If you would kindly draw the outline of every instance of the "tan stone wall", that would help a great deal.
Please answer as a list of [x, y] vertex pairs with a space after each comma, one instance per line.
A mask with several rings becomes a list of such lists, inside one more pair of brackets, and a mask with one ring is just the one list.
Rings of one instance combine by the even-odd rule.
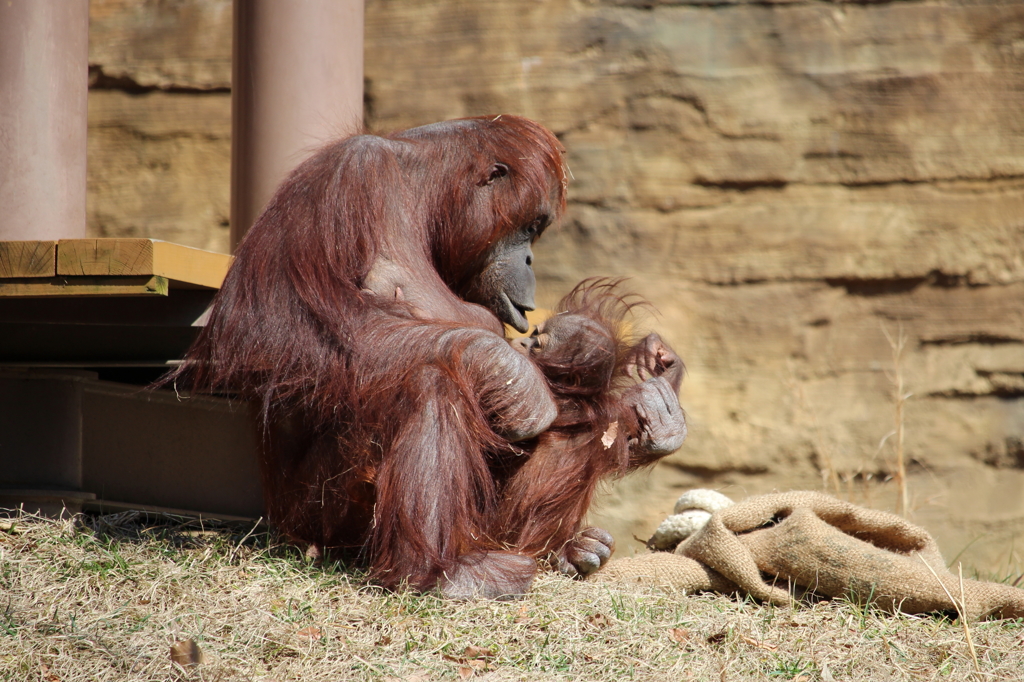
[[90, 237], [150, 237], [222, 252], [229, 250], [231, 0], [178, 0], [172, 3], [155, 0], [90, 0], [90, 66], [87, 227]]
[[[681, 451], [646, 475], [619, 483], [594, 519], [617, 533], [621, 552], [631, 552], [688, 486], [716, 487], [735, 497], [774, 489], [835, 487], [855, 501], [892, 509], [894, 420], [892, 349], [884, 333], [907, 335], [901, 370], [908, 392], [904, 416], [912, 517], [934, 532], [947, 555], [999, 575], [1021, 569], [1024, 540], [1024, 4], [935, 0], [873, 4], [543, 0], [367, 0], [366, 56], [367, 118], [373, 129], [401, 128], [457, 116], [504, 112], [528, 115], [552, 127], [566, 145], [573, 174], [568, 217], [536, 249], [542, 303], [549, 306], [576, 281], [590, 275], [626, 275], [661, 311], [653, 323], [678, 349], [690, 367], [682, 398], [690, 416], [691, 436]], [[90, 229], [93, 234], [145, 234], [223, 250], [226, 240], [230, 23], [224, 2], [134, 3], [93, 0], [92, 54], [99, 88], [91, 92]]]

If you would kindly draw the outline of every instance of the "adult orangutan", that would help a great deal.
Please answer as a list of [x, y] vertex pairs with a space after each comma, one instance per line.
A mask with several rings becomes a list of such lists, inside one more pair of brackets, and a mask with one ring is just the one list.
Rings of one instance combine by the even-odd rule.
[[[564, 208], [566, 176], [560, 143], [542, 126], [517, 116], [460, 119], [382, 136], [359, 135], [327, 145], [291, 172], [238, 248], [235, 261], [185, 362], [168, 380], [199, 391], [235, 392], [256, 405], [261, 426], [261, 466], [268, 519], [289, 537], [325, 549], [356, 549], [367, 560], [375, 579], [386, 586], [436, 587], [451, 596], [498, 596], [524, 593], [536, 571], [535, 556], [503, 543], [511, 517], [501, 512], [504, 460], [516, 456], [515, 443], [539, 436], [555, 420], [558, 408], [541, 371], [503, 338], [503, 322], [525, 332], [535, 290], [532, 244]], [[525, 505], [531, 496], [545, 496], [563, 481], [543, 480], [521, 487]], [[577, 542], [560, 549], [571, 564]], [[575, 526], [579, 518], [550, 521]]]

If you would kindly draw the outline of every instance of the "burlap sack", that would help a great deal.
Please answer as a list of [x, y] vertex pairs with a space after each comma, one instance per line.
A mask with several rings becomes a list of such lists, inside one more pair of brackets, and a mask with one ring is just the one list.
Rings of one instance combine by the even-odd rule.
[[846, 596], [858, 601], [908, 613], [956, 612], [955, 598], [968, 619], [1024, 617], [1024, 590], [1001, 584], [964, 579], [962, 596], [959, 578], [948, 571], [935, 542], [926, 531], [893, 514], [866, 509], [818, 492], [792, 492], [753, 497], [713, 513], [707, 525], [678, 546], [674, 553], [653, 553], [613, 561], [595, 576], [596, 580], [641, 582], [662, 585], [688, 592], [709, 591], [744, 594], [779, 605], [791, 605], [793, 585], [826, 597]]

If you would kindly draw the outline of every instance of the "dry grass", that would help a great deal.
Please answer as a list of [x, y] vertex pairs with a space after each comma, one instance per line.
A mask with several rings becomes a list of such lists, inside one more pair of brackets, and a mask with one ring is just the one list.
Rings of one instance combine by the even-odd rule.
[[891, 348], [894, 371], [890, 378], [893, 388], [893, 400], [895, 408], [893, 432], [886, 436], [882, 443], [891, 436], [895, 436], [894, 450], [895, 466], [894, 479], [898, 487], [897, 513], [905, 518], [909, 518], [909, 496], [907, 486], [907, 478], [904, 439], [904, 415], [906, 402], [913, 395], [906, 390], [903, 368], [907, 337], [901, 323], [895, 339], [883, 325], [882, 330]]
[[[815, 603], [788, 610], [713, 596], [691, 596], [542, 577], [524, 601], [453, 603], [430, 596], [382, 592], [338, 564], [314, 565], [264, 532], [126, 514], [55, 521], [28, 517], [0, 527], [0, 680], [50, 682], [160, 680], [420, 680], [477, 678], [495, 680], [962, 680], [977, 675], [961, 627], [943, 617], [892, 616], [844, 602]], [[970, 628], [981, 674], [978, 679], [1020, 679], [1024, 664], [1024, 621], [977, 623]], [[198, 644], [206, 661], [186, 670], [171, 663], [171, 645], [191, 640]], [[178, 646], [179, 660], [188, 661], [188, 647]]]

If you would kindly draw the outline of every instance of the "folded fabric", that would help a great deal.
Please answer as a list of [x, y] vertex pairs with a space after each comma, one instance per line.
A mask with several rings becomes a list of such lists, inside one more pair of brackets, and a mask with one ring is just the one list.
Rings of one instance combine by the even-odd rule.
[[713, 511], [705, 525], [681, 542], [672, 553], [657, 552], [614, 560], [594, 576], [594, 580], [641, 582], [668, 586], [688, 593], [704, 591], [743, 594], [778, 605], [792, 604], [794, 588], [828, 597], [843, 597], [906, 613], [957, 612], [957, 605], [967, 619], [1024, 617], [1024, 591], [1004, 584], [962, 579], [947, 570], [935, 541], [925, 530], [893, 514], [860, 507], [820, 492], [799, 491], [758, 496]]

